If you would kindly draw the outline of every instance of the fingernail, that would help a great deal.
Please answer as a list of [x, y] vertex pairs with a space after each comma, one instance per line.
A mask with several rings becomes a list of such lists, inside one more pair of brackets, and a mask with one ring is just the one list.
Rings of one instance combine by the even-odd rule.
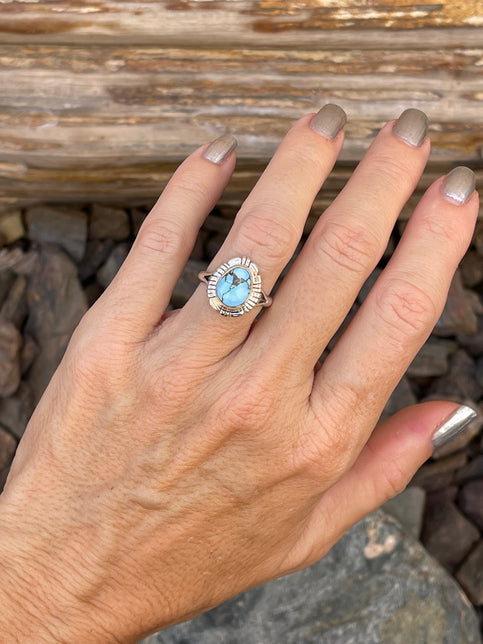
[[432, 443], [433, 449], [439, 448], [453, 438], [469, 425], [477, 416], [477, 412], [468, 406], [461, 406], [448, 418], [437, 427], [432, 438]]
[[223, 135], [213, 141], [204, 153], [204, 158], [217, 164], [221, 164], [237, 146], [237, 141], [235, 137], [231, 135]]
[[453, 169], [447, 176], [442, 188], [443, 197], [447, 200], [458, 205], [463, 205], [468, 200], [475, 190], [475, 173], [469, 168], [464, 166], [460, 166]]
[[338, 133], [344, 126], [347, 120], [347, 116], [344, 110], [339, 106], [335, 104], [327, 104], [320, 109], [310, 122], [310, 126], [312, 129], [330, 140], [334, 140]]
[[425, 113], [417, 109], [409, 108], [402, 113], [394, 125], [393, 132], [397, 137], [414, 147], [419, 147], [425, 138], [427, 133], [428, 125], [428, 119]]

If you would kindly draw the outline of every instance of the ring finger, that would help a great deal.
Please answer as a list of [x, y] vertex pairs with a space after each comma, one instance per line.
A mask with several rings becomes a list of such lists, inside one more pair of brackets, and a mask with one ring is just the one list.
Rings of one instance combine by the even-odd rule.
[[[262, 281], [262, 288], [267, 295], [292, 255], [302, 234], [304, 225], [314, 199], [333, 166], [343, 143], [342, 129], [345, 123], [346, 117], [342, 109], [335, 105], [326, 105], [316, 115], [308, 114], [297, 121], [284, 138], [269, 164], [236, 216], [233, 226], [223, 245], [206, 271], [213, 272], [221, 264], [235, 257], [247, 257], [257, 265]], [[213, 310], [207, 302], [206, 285], [201, 285], [179, 313], [176, 319], [185, 340], [199, 352], [204, 344], [209, 348], [210, 359], [216, 360], [227, 354], [242, 342], [249, 330], [258, 309], [237, 317], [228, 319]], [[207, 342], [208, 336], [214, 342]]]

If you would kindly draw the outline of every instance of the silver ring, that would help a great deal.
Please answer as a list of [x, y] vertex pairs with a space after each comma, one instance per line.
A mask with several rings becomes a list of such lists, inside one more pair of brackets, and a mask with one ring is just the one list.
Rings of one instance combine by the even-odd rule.
[[210, 305], [223, 316], [239, 316], [258, 306], [266, 307], [272, 305], [272, 299], [263, 292], [261, 285], [261, 278], [258, 272], [258, 267], [247, 257], [231, 259], [212, 272], [203, 271], [198, 273], [198, 278], [207, 285], [207, 293]]

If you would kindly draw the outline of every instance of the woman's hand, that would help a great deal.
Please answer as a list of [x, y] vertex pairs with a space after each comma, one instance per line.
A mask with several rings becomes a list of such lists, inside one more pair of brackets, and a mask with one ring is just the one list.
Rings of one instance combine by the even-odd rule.
[[[324, 555], [352, 524], [404, 488], [420, 464], [431, 455], [431, 438], [439, 424], [458, 408], [454, 403], [430, 403], [407, 409], [374, 429], [386, 401], [441, 314], [453, 274], [470, 241], [479, 205], [470, 170], [460, 169], [434, 183], [420, 201], [393, 256], [353, 320], [322, 365], [317, 360], [347, 314], [362, 284], [380, 259], [398, 214], [419, 181], [430, 151], [423, 114], [412, 109], [382, 129], [340, 195], [324, 213], [275, 294], [272, 306], [254, 321], [259, 308], [238, 317], [223, 317], [210, 307], [203, 283], [182, 309], [163, 315], [204, 218], [216, 204], [235, 167], [234, 143], [228, 136], [195, 151], [180, 165], [142, 227], [130, 254], [110, 287], [83, 318], [21, 441], [0, 505], [0, 587], [3, 631], [23, 642], [133, 642], [144, 635], [204, 611], [243, 590], [311, 564]], [[344, 116], [340, 108], [327, 106], [317, 115], [307, 114], [293, 125], [237, 216], [231, 231], [208, 271], [234, 257], [248, 257], [258, 265], [264, 291], [268, 294], [297, 246], [312, 202], [342, 149]]]

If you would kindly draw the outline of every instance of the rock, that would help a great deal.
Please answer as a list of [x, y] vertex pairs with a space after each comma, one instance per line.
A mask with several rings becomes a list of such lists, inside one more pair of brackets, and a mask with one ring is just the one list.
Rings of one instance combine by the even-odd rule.
[[6, 248], [0, 249], [0, 271], [11, 269], [14, 273], [25, 275], [29, 275], [35, 267], [38, 253], [35, 251], [23, 251], [19, 248], [14, 247], [8, 249]]
[[382, 507], [382, 509], [401, 523], [405, 531], [415, 539], [419, 539], [421, 532], [426, 493], [423, 488], [415, 487], [407, 487], [404, 491], [388, 501]]
[[480, 644], [477, 616], [456, 583], [425, 551], [419, 543], [404, 534], [396, 522], [378, 511], [357, 524], [336, 544], [322, 560], [308, 568], [252, 589], [187, 622], [176, 625], [144, 640], [144, 644], [242, 644], [370, 644], [374, 643], [389, 644], [451, 643]]
[[20, 382], [20, 361], [19, 356], [22, 343], [22, 338], [20, 333], [12, 323], [0, 318], [0, 396], [5, 397], [14, 393], [18, 387]]
[[422, 347], [410, 365], [406, 373], [410, 377], [432, 377], [444, 375], [448, 370], [448, 357], [457, 350], [457, 346], [456, 342], [449, 340], [434, 337], [430, 337]]
[[361, 288], [357, 298], [357, 301], [361, 304], [363, 303], [375, 283], [382, 272], [382, 268], [376, 267], [372, 272], [365, 282]]
[[23, 338], [23, 345], [20, 356], [20, 363], [22, 377], [28, 370], [39, 353], [39, 348], [37, 344], [33, 338], [29, 335], [25, 334]]
[[171, 300], [171, 303], [174, 308], [181, 308], [191, 296], [199, 284], [201, 283], [197, 276], [198, 272], [206, 270], [207, 263], [194, 260], [188, 260], [188, 261], [183, 271], [174, 288]]
[[483, 315], [477, 315], [477, 332], [474, 334], [466, 334], [458, 335], [457, 338], [458, 343], [472, 356], [477, 357], [483, 355]]
[[433, 491], [426, 493], [426, 509], [434, 505], [439, 505], [444, 502], [448, 501], [455, 502], [458, 494], [458, 489], [457, 485], [452, 485], [445, 488], [443, 488]]
[[9, 466], [14, 456], [17, 445], [17, 442], [13, 436], [6, 431], [0, 427], [0, 471]]
[[233, 222], [231, 219], [225, 218], [212, 213], [208, 215], [208, 216], [203, 223], [203, 230], [219, 233], [221, 233], [226, 237], [232, 226]]
[[0, 398], [0, 425], [5, 428], [18, 439], [21, 438], [29, 421], [34, 409], [34, 403], [32, 393], [27, 383], [21, 382], [17, 392], [12, 396], [5, 398]]
[[130, 209], [131, 226], [133, 236], [137, 236], [140, 228], [150, 209], [149, 207], [143, 208], [138, 207]]
[[463, 485], [458, 496], [458, 504], [463, 513], [483, 532], [483, 479], [479, 479], [473, 480]]
[[0, 317], [5, 320], [11, 323], [19, 329], [21, 328], [28, 312], [27, 297], [27, 278], [22, 275], [18, 275], [12, 285], [7, 297], [0, 310]]
[[483, 225], [481, 221], [477, 221], [473, 236], [472, 243], [476, 248], [478, 254], [483, 255]]
[[105, 239], [106, 240], [92, 239], [87, 242], [85, 252], [81, 262], [78, 267], [78, 274], [79, 278], [82, 282], [94, 276], [103, 263], [106, 261], [115, 246], [113, 240]]
[[107, 288], [114, 278], [129, 252], [130, 248], [130, 244], [124, 242], [117, 245], [111, 252], [105, 262], [97, 272], [97, 280], [103, 288]]
[[477, 252], [470, 250], [465, 255], [460, 265], [461, 276], [463, 283], [466, 287], [473, 287], [483, 280], [483, 262], [481, 257]]
[[73, 208], [64, 209], [45, 206], [38, 206], [28, 209], [26, 215], [29, 237], [41, 244], [57, 244], [66, 251], [75, 261], [80, 261], [84, 254], [87, 235], [87, 216], [83, 211]]
[[453, 279], [450, 287], [446, 304], [443, 312], [433, 331], [436, 335], [445, 336], [476, 333], [477, 329], [477, 319], [473, 307], [473, 301], [471, 297], [467, 297], [469, 292], [463, 286], [460, 272], [458, 270]]
[[400, 410], [406, 407], [417, 403], [417, 399], [411, 387], [411, 385], [407, 377], [403, 376], [388, 400], [381, 416], [381, 420], [385, 420]]
[[429, 389], [428, 394], [434, 396], [444, 399], [452, 399], [459, 398], [464, 399], [477, 400], [483, 396], [483, 389], [476, 379], [476, 366], [473, 360], [464, 349], [459, 349], [449, 358], [450, 367], [448, 373], [434, 381]]
[[25, 231], [22, 218], [22, 214], [20, 210], [16, 210], [6, 213], [0, 214], [0, 233], [2, 236], [5, 244], [11, 244], [25, 236]]
[[459, 484], [463, 483], [476, 478], [483, 478], [483, 455], [479, 455], [473, 459], [466, 465], [456, 471], [455, 476], [455, 482]]
[[483, 539], [477, 545], [471, 552], [466, 560], [456, 573], [456, 577], [472, 602], [476, 604], [483, 604]]
[[483, 386], [483, 356], [480, 356], [476, 362], [475, 373], [476, 379], [478, 383], [482, 388]]
[[89, 225], [89, 238], [94, 239], [110, 239], [116, 241], [123, 241], [130, 237], [130, 222], [128, 214], [125, 209], [109, 207], [97, 204], [94, 204], [92, 208]]
[[432, 491], [447, 487], [452, 484], [455, 470], [466, 465], [468, 457], [462, 451], [448, 457], [435, 461], [428, 462], [421, 466], [413, 478], [410, 484], [413, 486], [421, 486], [427, 491]]
[[15, 279], [15, 276], [13, 272], [9, 270], [5, 270], [0, 272], [0, 306], [2, 305], [6, 298]]
[[29, 380], [32, 386], [35, 402], [39, 400], [64, 353], [73, 331], [87, 309], [86, 299], [78, 279], [76, 266], [63, 251], [53, 246], [44, 246], [40, 252], [36, 269], [29, 280], [27, 294], [29, 305], [29, 315], [26, 326], [26, 332], [33, 337], [40, 350], [29, 371]]
[[466, 518], [451, 501], [444, 501], [439, 504], [428, 507], [425, 515], [422, 536], [422, 542], [427, 549], [438, 561], [451, 570], [460, 564], [480, 537], [479, 532], [475, 525]]

